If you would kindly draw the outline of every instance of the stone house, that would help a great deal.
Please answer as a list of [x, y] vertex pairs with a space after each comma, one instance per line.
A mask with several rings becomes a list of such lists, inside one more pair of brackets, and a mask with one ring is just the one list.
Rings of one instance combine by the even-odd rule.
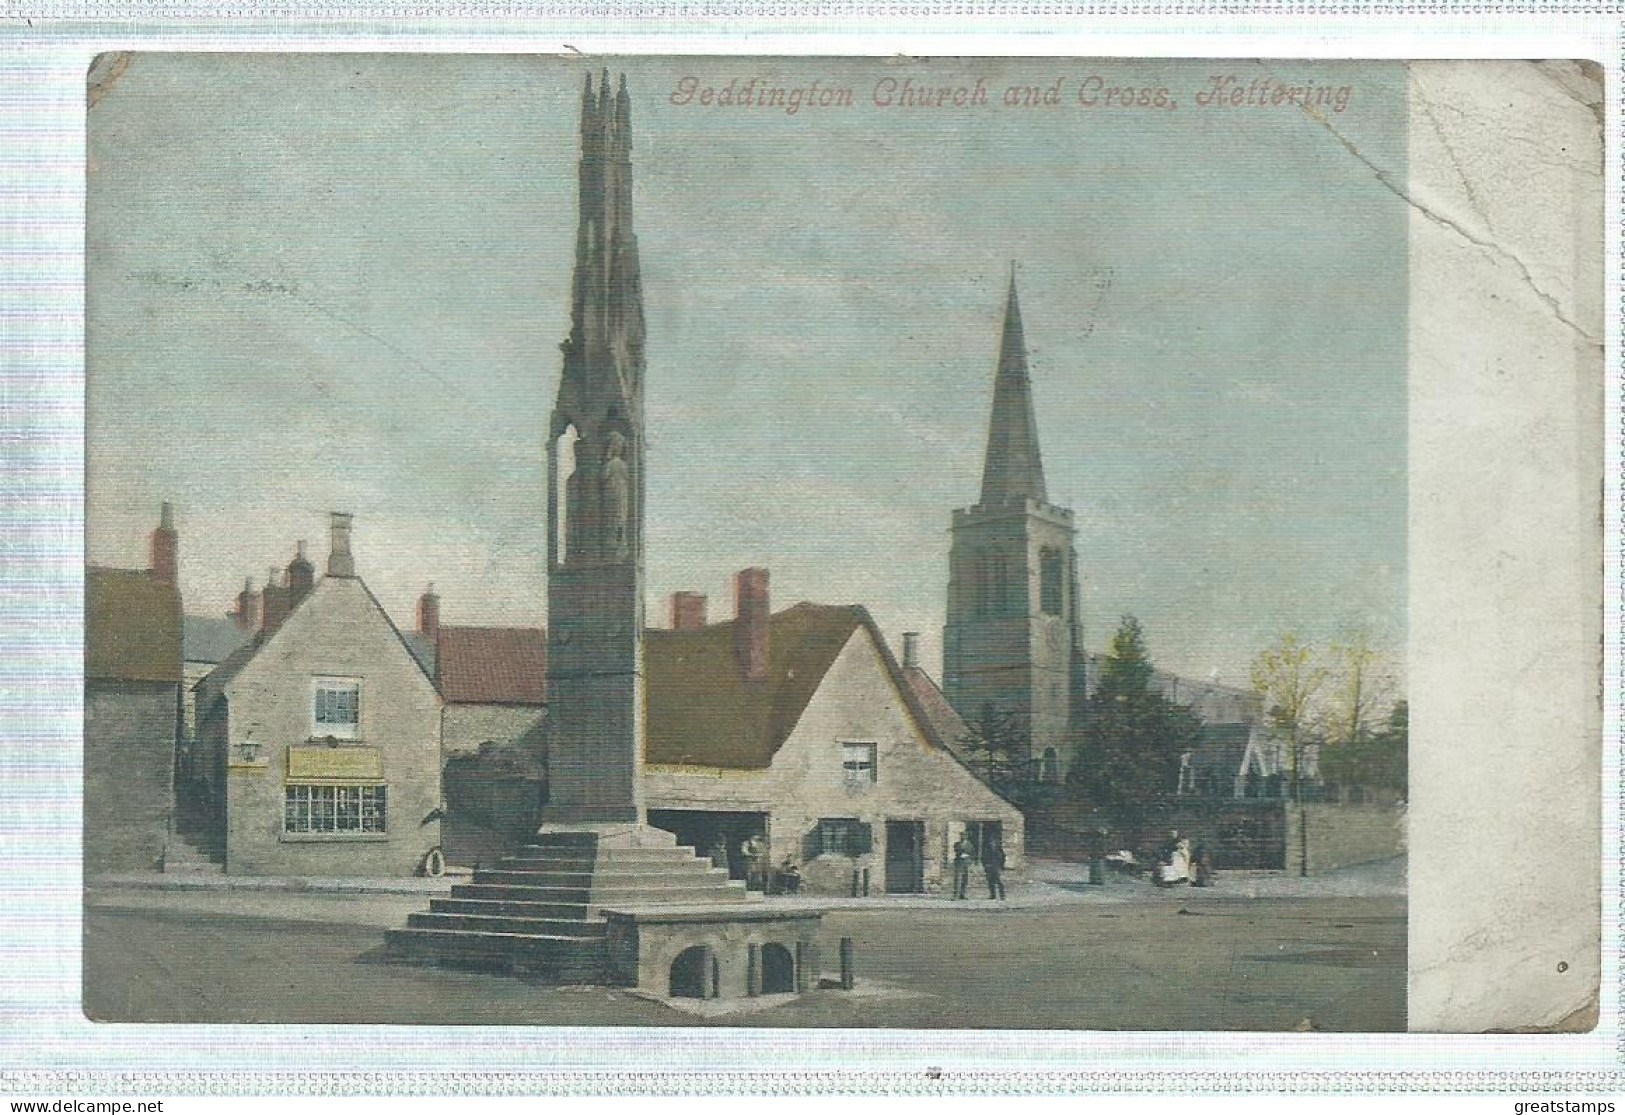
[[291, 565], [288, 585], [269, 585], [258, 634], [199, 684], [199, 746], [208, 756], [220, 800], [227, 873], [318, 876], [414, 874], [440, 841], [440, 697], [429, 674], [356, 571], [350, 548], [351, 516], [334, 514], [326, 576], [318, 581]]
[[1012, 870], [1022, 858], [1023, 822], [1018, 810], [979, 781], [947, 747], [874, 622], [863, 607], [798, 604], [776, 614], [769, 612], [766, 570], [751, 569], [736, 575], [737, 612], [733, 622], [705, 624], [702, 598], [685, 592], [673, 598], [674, 629], [647, 632], [647, 724], [645, 794], [650, 824], [673, 830], [684, 844], [726, 852], [735, 875], [748, 874], [739, 849], [752, 836], [762, 840], [773, 873], [794, 864], [804, 891], [829, 894], [912, 893], [952, 889], [952, 846], [962, 835], [983, 846], [998, 838]]
[[182, 714], [181, 600], [176, 583], [175, 537], [166, 503], [162, 524], [153, 534], [153, 569], [142, 571], [91, 567], [86, 570], [84, 754], [84, 869], [86, 874], [153, 870], [161, 866], [173, 824], [175, 759]]

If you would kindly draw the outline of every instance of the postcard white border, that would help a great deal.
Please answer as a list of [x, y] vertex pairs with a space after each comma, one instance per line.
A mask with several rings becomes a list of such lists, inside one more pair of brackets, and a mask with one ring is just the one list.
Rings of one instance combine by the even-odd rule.
[[[1620, 1089], [1620, 770], [1620, 216], [1621, 26], [1618, 15], [1453, 14], [1437, 9], [1402, 15], [1232, 14], [1212, 8], [1171, 15], [1173, 4], [1070, 14], [1062, 4], [1024, 5], [1029, 13], [884, 20], [841, 8], [798, 18], [809, 34], [783, 34], [770, 20], [738, 18], [704, 29], [704, 13], [648, 31], [629, 5], [594, 20], [578, 14], [470, 25], [426, 16], [409, 31], [381, 25], [401, 8], [344, 11], [344, 23], [316, 29], [291, 18], [258, 28], [209, 26], [225, 8], [179, 5], [39, 5], [76, 21], [16, 20], [0, 54], [0, 172], [0, 286], [8, 306], [0, 339], [10, 535], [0, 614], [0, 656], [11, 697], [0, 716], [8, 744], [0, 758], [5, 847], [23, 903], [12, 907], [0, 952], [8, 976], [0, 1010], [2, 1091], [101, 1094], [116, 1079], [176, 1094], [259, 1090], [434, 1094], [457, 1073], [457, 1092], [956, 1091], [997, 1076], [1003, 1090], [1197, 1091], [1312, 1087], [1322, 1090], [1500, 1090], [1543, 1080]], [[1608, 388], [1605, 802], [1601, 1019], [1591, 1034], [1509, 1036], [1038, 1032], [90, 1025], [79, 1013], [79, 746], [82, 544], [83, 70], [96, 52], [130, 50], [374, 51], [1068, 56], [1470, 58], [1592, 57], [1607, 68]], [[747, 1041], [774, 1074], [718, 1074]], [[315, 5], [298, 9], [302, 20], [335, 14]]]

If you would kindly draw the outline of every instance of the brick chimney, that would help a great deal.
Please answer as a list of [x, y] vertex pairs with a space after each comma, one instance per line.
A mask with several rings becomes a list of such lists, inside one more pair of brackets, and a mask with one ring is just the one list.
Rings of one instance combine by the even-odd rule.
[[671, 594], [669, 599], [670, 617], [670, 625], [673, 630], [694, 630], [705, 627], [707, 619], [707, 598], [705, 594], [689, 591], [679, 591]]
[[435, 593], [432, 581], [420, 597], [417, 606], [417, 633], [431, 642], [437, 641], [440, 624], [440, 597]]
[[309, 594], [314, 585], [314, 569], [312, 563], [308, 560], [305, 540], [297, 542], [296, 555], [286, 568], [286, 576], [289, 596], [287, 605], [290, 612]]
[[915, 669], [919, 668], [918, 657], [918, 642], [920, 636], [918, 632], [905, 632], [903, 636], [903, 668], [908, 669]]
[[278, 584], [280, 570], [273, 566], [268, 570], [266, 584], [262, 592], [260, 615], [261, 630], [268, 634], [280, 626], [287, 613], [288, 589]]
[[330, 512], [331, 547], [327, 565], [327, 575], [333, 577], [352, 577], [356, 576], [353, 557], [351, 550], [351, 530], [353, 517], [350, 513]]
[[237, 598], [237, 610], [231, 614], [238, 626], [246, 630], [253, 630], [259, 623], [259, 597], [253, 588], [251, 578], [245, 578], [244, 586]]
[[736, 612], [734, 630], [735, 653], [741, 678], [747, 681], [759, 681], [767, 678], [769, 662], [769, 630], [770, 622], [769, 574], [766, 568], [748, 568], [735, 574], [735, 592]]
[[177, 579], [178, 547], [178, 535], [174, 528], [171, 502], [165, 501], [161, 505], [160, 525], [150, 535], [150, 567], [154, 576], [159, 580], [174, 584]]

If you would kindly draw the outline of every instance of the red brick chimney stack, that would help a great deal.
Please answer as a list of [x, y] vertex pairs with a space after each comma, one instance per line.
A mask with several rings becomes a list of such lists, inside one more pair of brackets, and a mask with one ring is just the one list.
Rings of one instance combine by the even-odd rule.
[[177, 579], [178, 549], [178, 535], [174, 528], [171, 502], [165, 501], [161, 505], [161, 517], [159, 526], [152, 532], [150, 540], [150, 564], [153, 575], [159, 580], [174, 584]]
[[741, 676], [745, 681], [759, 681], [767, 678], [769, 663], [769, 629], [770, 623], [769, 574], [766, 568], [748, 568], [737, 573], [735, 577], [736, 614], [734, 632], [736, 658]]
[[417, 610], [417, 632], [431, 642], [437, 641], [440, 622], [440, 600], [431, 581], [419, 599]]
[[692, 630], [703, 628], [707, 621], [707, 598], [705, 594], [689, 591], [679, 591], [671, 594], [669, 599], [670, 617], [670, 625], [673, 630]]

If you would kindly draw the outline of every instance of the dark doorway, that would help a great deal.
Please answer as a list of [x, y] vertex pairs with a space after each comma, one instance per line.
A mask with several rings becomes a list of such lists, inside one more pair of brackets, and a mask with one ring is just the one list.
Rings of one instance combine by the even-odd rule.
[[[700, 857], [710, 859], [715, 866], [728, 868], [730, 879], [745, 880], [751, 877], [750, 866], [742, 850], [747, 841], [755, 836], [766, 849], [768, 833], [768, 813], [653, 809], [647, 812], [647, 824], [674, 833], [679, 844], [693, 847]], [[758, 865], [760, 879], [765, 879], [771, 864], [764, 861]], [[768, 860], [765, 850], [761, 860]]]
[[886, 826], [885, 871], [885, 889], [888, 894], [919, 893], [923, 891], [924, 821], [907, 821], [887, 820]]
[[711, 982], [711, 975], [708, 950], [703, 946], [694, 946], [685, 950], [673, 961], [670, 971], [670, 997], [707, 998]]
[[992, 845], [1002, 843], [1002, 822], [995, 820], [965, 822], [964, 828], [965, 838], [971, 849], [972, 862], [979, 864], [984, 863], [983, 852]]
[[761, 954], [762, 976], [761, 990], [763, 994], [786, 993], [795, 991], [795, 982], [794, 959], [791, 953], [785, 946], [773, 942], [763, 946]]

